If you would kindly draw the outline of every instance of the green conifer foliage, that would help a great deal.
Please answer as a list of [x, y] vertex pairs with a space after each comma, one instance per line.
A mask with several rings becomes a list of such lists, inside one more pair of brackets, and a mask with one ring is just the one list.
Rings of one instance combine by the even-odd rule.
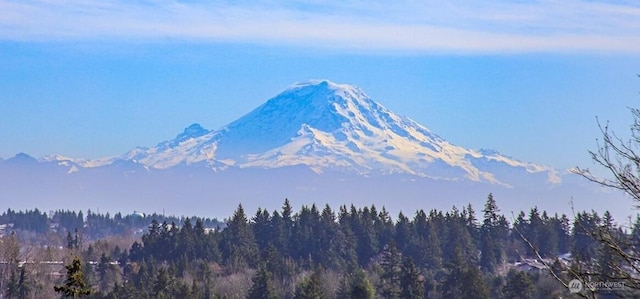
[[294, 299], [318, 299], [327, 298], [323, 292], [322, 287], [322, 282], [320, 276], [319, 270], [316, 269], [311, 275], [303, 280], [296, 289]]
[[273, 299], [278, 298], [273, 287], [271, 279], [271, 273], [269, 273], [264, 265], [261, 265], [258, 269], [255, 275], [252, 280], [253, 284], [248, 293], [247, 299]]
[[405, 258], [402, 266], [401, 277], [401, 298], [412, 299], [420, 299], [425, 297], [424, 277], [416, 267], [412, 259], [410, 258]]
[[82, 268], [82, 263], [79, 257], [75, 256], [71, 264], [65, 266], [67, 273], [67, 277], [64, 284], [60, 286], [55, 286], [54, 289], [56, 292], [62, 294], [64, 297], [79, 298], [90, 295], [91, 293], [91, 288], [87, 284], [85, 280]]

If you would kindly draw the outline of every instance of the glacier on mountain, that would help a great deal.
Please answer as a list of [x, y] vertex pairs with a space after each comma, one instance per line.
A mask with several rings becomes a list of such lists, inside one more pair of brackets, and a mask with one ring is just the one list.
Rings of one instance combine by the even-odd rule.
[[175, 137], [148, 147], [138, 147], [120, 155], [95, 159], [81, 159], [55, 155], [37, 159], [22, 153], [0, 161], [0, 202], [15, 208], [97, 208], [117, 212], [124, 208], [156, 212], [166, 209], [178, 213], [221, 216], [228, 215], [240, 202], [248, 210], [263, 208], [276, 209], [285, 197], [300, 204], [329, 204], [335, 207], [345, 204], [386, 206], [389, 211], [412, 213], [418, 209], [446, 209], [471, 203], [475, 207], [481, 206], [489, 193], [501, 199], [501, 208], [505, 211], [527, 210], [536, 205], [539, 209], [569, 213], [573, 210], [607, 209], [619, 215], [628, 215], [628, 205], [603, 205], [626, 199], [619, 194], [605, 190], [565, 170], [556, 170], [551, 167], [522, 161], [490, 149], [473, 150], [452, 144], [412, 119], [394, 113], [369, 97], [359, 87], [322, 80], [312, 80], [294, 84], [240, 118], [218, 129], [209, 130], [196, 123], [188, 126]]
[[472, 150], [451, 144], [428, 129], [407, 117], [397, 115], [369, 97], [358, 87], [346, 84], [339, 84], [326, 80], [310, 80], [293, 85], [244, 116], [217, 130], [208, 131], [197, 124], [190, 125], [174, 139], [165, 141], [149, 148], [137, 148], [117, 158], [137, 162], [154, 169], [165, 169], [179, 165], [204, 164], [215, 170], [223, 170], [230, 167], [245, 168], [257, 167], [266, 169], [304, 165], [318, 174], [328, 170], [351, 173], [367, 176], [399, 173], [444, 180], [462, 180], [480, 181], [509, 186], [508, 176], [502, 177], [482, 167], [489, 166], [498, 173], [516, 172], [543, 173], [547, 175], [549, 183], [560, 183], [560, 173], [550, 167], [520, 161], [500, 154], [496, 151]]

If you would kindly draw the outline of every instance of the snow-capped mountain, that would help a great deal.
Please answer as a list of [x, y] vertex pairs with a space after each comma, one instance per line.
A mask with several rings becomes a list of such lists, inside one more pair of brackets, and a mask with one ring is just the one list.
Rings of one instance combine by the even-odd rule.
[[401, 173], [437, 179], [483, 181], [497, 184], [510, 185], [507, 177], [500, 177], [505, 171], [544, 174], [549, 183], [558, 183], [561, 177], [553, 168], [520, 161], [500, 154], [496, 151], [474, 151], [451, 144], [425, 127], [406, 117], [395, 114], [366, 95], [360, 88], [345, 84], [338, 84], [325, 80], [313, 80], [295, 84], [244, 116], [218, 130], [209, 131], [196, 124], [190, 126], [174, 139], [162, 142], [152, 148], [137, 148], [123, 155], [120, 159], [136, 161], [152, 168], [165, 169], [178, 165], [205, 164], [216, 170], [232, 167], [246, 168], [255, 167], [268, 169], [288, 166], [305, 165], [318, 174], [328, 170], [355, 173], [368, 176]]
[[358, 87], [321, 80], [296, 83], [239, 119], [217, 130], [208, 130], [197, 124], [188, 127], [174, 138], [150, 147], [139, 147], [121, 155], [92, 160], [55, 155], [37, 159], [21, 153], [12, 158], [0, 160], [0, 203], [14, 209], [40, 208], [45, 210], [65, 208], [100, 209], [113, 212], [131, 210], [158, 212], [165, 209], [177, 214], [193, 215], [226, 216], [240, 203], [248, 210], [259, 208], [277, 209], [285, 197], [298, 204], [327, 203], [334, 207], [352, 203], [358, 206], [385, 206], [391, 212], [413, 213], [418, 209], [448, 209], [455, 205], [459, 207], [470, 203], [477, 209], [483, 205], [487, 195], [493, 193], [504, 211], [527, 210], [536, 205], [541, 210], [571, 213], [569, 202], [573, 197], [576, 210], [604, 207], [619, 215], [627, 215], [629, 209], [605, 207], [600, 203], [620, 199], [620, 194], [609, 192], [563, 170], [521, 161], [492, 150], [473, 150], [452, 144], [413, 120], [396, 114], [370, 98]]

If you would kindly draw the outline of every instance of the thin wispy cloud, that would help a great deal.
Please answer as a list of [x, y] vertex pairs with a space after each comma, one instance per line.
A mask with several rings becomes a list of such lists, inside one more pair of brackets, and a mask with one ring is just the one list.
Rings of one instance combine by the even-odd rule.
[[149, 40], [175, 39], [202, 42], [238, 42], [346, 49], [391, 51], [496, 52], [578, 51], [635, 52], [640, 51], [640, 5], [635, 2], [582, 1], [574, 0], [552, 1], [293, 1], [149, 1], [91, 0], [57, 1], [0, 0], [0, 40], [20, 41]]

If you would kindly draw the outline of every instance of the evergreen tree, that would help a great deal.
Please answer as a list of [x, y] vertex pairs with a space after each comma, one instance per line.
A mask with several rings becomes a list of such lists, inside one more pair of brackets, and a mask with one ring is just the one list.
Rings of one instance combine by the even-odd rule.
[[294, 299], [321, 299], [328, 297], [323, 293], [322, 286], [322, 281], [321, 281], [319, 269], [315, 269], [312, 274], [308, 277], [302, 280], [296, 289]]
[[66, 297], [80, 298], [91, 294], [91, 288], [87, 284], [85, 280], [82, 268], [82, 263], [79, 257], [75, 256], [71, 264], [65, 266], [67, 273], [67, 277], [63, 285], [54, 287], [55, 292], [60, 293]]
[[534, 250], [540, 251], [540, 242], [544, 237], [543, 226], [543, 222], [538, 211], [537, 207], [534, 207], [530, 210], [528, 222], [528, 226], [524, 233], [524, 235], [532, 244], [534, 248], [527, 248], [527, 255], [531, 256], [534, 254], [533, 251]]
[[273, 299], [278, 298], [275, 293], [272, 283], [271, 279], [271, 275], [263, 264], [258, 269], [252, 280], [253, 284], [248, 293], [247, 299]]
[[501, 264], [504, 253], [502, 241], [504, 241], [508, 232], [508, 224], [506, 224], [506, 220], [498, 214], [500, 210], [498, 208], [496, 202], [491, 193], [490, 193], [485, 204], [483, 211], [484, 214], [483, 223], [480, 230], [480, 248], [481, 252], [480, 261], [480, 265], [482, 269], [490, 273], [495, 272], [497, 265]]
[[413, 220], [414, 235], [411, 239], [411, 243], [408, 249], [403, 252], [405, 256], [410, 257], [415, 261], [421, 265], [426, 265], [426, 257], [428, 244], [427, 239], [429, 232], [429, 225], [426, 213], [421, 209], [417, 211], [415, 216]]
[[[182, 227], [179, 230], [177, 234], [173, 236], [172, 241], [173, 243], [177, 243], [172, 247], [176, 249], [170, 258], [170, 260], [174, 261], [180, 259], [184, 257], [186, 261], [195, 259], [197, 255], [196, 248], [197, 250], [196, 242], [197, 242], [194, 229], [189, 218], [188, 217], [184, 219]], [[184, 271], [180, 271], [181, 274]]]
[[478, 221], [475, 214], [475, 210], [473, 208], [471, 204], [468, 204], [466, 208], [464, 209], [463, 214], [466, 215], [465, 220], [465, 225], [473, 242], [476, 244], [479, 238], [479, 232]]
[[281, 228], [280, 243], [282, 244], [280, 249], [287, 255], [292, 256], [291, 242], [291, 238], [293, 229], [293, 210], [288, 199], [285, 199], [285, 201], [283, 204], [281, 217], [283, 224]]
[[76, 243], [70, 231], [68, 231], [67, 234], [66, 238], [67, 244], [67, 249], [71, 250], [76, 248]]
[[445, 298], [462, 298], [462, 289], [464, 286], [462, 281], [464, 272], [466, 265], [466, 261], [463, 259], [461, 251], [457, 246], [453, 250], [453, 260], [447, 264], [447, 269], [448, 271], [441, 286], [442, 292], [442, 296]]
[[168, 274], [166, 269], [164, 267], [160, 267], [155, 277], [153, 285], [153, 290], [152, 288], [154, 298], [168, 298], [171, 287], [171, 279]]
[[556, 221], [554, 223], [554, 229], [558, 238], [558, 248], [559, 253], [566, 253], [570, 252], [572, 239], [571, 234], [571, 226], [570, 221], [566, 214], [562, 214], [560, 218], [556, 217]]
[[368, 278], [367, 279], [366, 272], [361, 268], [357, 268], [353, 273], [345, 278], [342, 283], [339, 291], [338, 298], [345, 299], [371, 299], [375, 297], [375, 291], [374, 287]]
[[574, 220], [574, 222], [572, 234], [574, 238], [572, 252], [572, 256], [579, 261], [590, 261], [596, 259], [599, 245], [593, 238], [591, 234], [593, 232], [597, 232], [602, 221], [595, 211], [591, 214], [584, 212], [577, 214]]
[[463, 271], [462, 282], [462, 298], [476, 298], [478, 299], [489, 298], [489, 290], [484, 279], [480, 270], [476, 266], [472, 265]]
[[395, 244], [393, 242], [384, 248], [381, 259], [382, 274], [380, 278], [380, 288], [382, 296], [386, 298], [399, 298], [401, 293], [401, 284], [402, 262], [402, 257]]
[[339, 209], [338, 218], [338, 228], [341, 235], [341, 241], [339, 245], [340, 255], [346, 265], [346, 270], [350, 272], [356, 269], [358, 264], [357, 239], [354, 231], [352, 227], [353, 220], [351, 214], [347, 211], [346, 206], [342, 205]]
[[254, 234], [259, 250], [263, 250], [270, 244], [274, 242], [271, 238], [271, 229], [272, 229], [270, 221], [271, 221], [269, 212], [265, 209], [258, 208], [258, 209], [254, 217], [252, 218], [253, 222], [253, 230]]
[[495, 256], [494, 243], [495, 242], [491, 237], [491, 235], [489, 231], [483, 229], [481, 238], [480, 243], [481, 256], [480, 257], [480, 265], [483, 270], [489, 273], [495, 273], [497, 265], [496, 263], [497, 257]]
[[5, 295], [9, 298], [15, 298], [17, 297], [19, 293], [18, 284], [18, 277], [15, 271], [12, 270], [9, 279], [8, 283], [7, 283]]
[[20, 273], [18, 281], [18, 298], [23, 299], [28, 297], [32, 290], [32, 287], [30, 282], [27, 276], [25, 267], [27, 265], [23, 265], [20, 270]]
[[495, 276], [493, 276], [493, 278], [486, 282], [489, 284], [489, 294], [490, 298], [498, 298], [511, 299], [509, 298], [504, 296], [504, 292], [503, 291], [505, 283], [505, 280], [503, 276], [499, 275]]
[[401, 298], [414, 299], [421, 299], [425, 297], [424, 277], [416, 267], [411, 258], [405, 258], [403, 264], [401, 272]]
[[396, 231], [395, 236], [396, 236], [395, 240], [397, 248], [402, 252], [406, 250], [415, 235], [415, 232], [412, 224], [408, 218], [400, 211], [396, 225]]
[[203, 298], [207, 299], [213, 297], [212, 291], [213, 283], [213, 272], [209, 266], [207, 262], [201, 260], [196, 263], [194, 271], [194, 276], [195, 280], [192, 287], [196, 288], [197, 287], [200, 294], [199, 298]]
[[33, 281], [27, 277], [27, 274], [26, 265], [23, 265], [20, 269], [20, 278], [18, 278], [18, 298], [23, 299], [28, 297], [31, 292], [33, 288]]
[[491, 227], [495, 225], [498, 221], [499, 214], [498, 216], [498, 214], [499, 210], [497, 206], [497, 204], [492, 194], [493, 193], [490, 193], [487, 198], [483, 211], [484, 215], [483, 221], [483, 225], [487, 227]]
[[346, 274], [345, 273], [340, 281], [340, 282], [338, 290], [336, 296], [337, 299], [350, 299], [351, 297], [351, 275]]
[[373, 216], [367, 207], [358, 211], [355, 206], [351, 205], [350, 212], [350, 227], [356, 239], [356, 251], [358, 258], [358, 262], [361, 267], [366, 267], [370, 262], [372, 257], [378, 253], [379, 247], [377, 236], [372, 218]]
[[[453, 210], [445, 215], [444, 220], [447, 227], [445, 234], [438, 234], [446, 236], [446, 243], [444, 245], [442, 250], [444, 258], [445, 265], [449, 264], [456, 263], [456, 259], [461, 258], [467, 262], [465, 263], [475, 264], [478, 262], [477, 257], [477, 250], [475, 245], [472, 240], [468, 230], [465, 225], [466, 220], [454, 206]], [[460, 257], [455, 257], [456, 253], [460, 255]]]
[[381, 244], [388, 244], [395, 239], [395, 232], [396, 232], [394, 223], [390, 215], [384, 206], [383, 206], [381, 210], [375, 219], [374, 225], [376, 234], [378, 238], [378, 242]]
[[222, 232], [223, 236], [221, 247], [225, 259], [232, 269], [238, 269], [255, 264], [258, 258], [258, 247], [254, 237], [254, 233], [249, 224], [242, 205], [239, 205], [224, 231]]
[[453, 254], [454, 258], [452, 262], [449, 265], [449, 271], [442, 285], [442, 297], [447, 298], [489, 298], [489, 291], [480, 271], [474, 263], [469, 263], [468, 260], [464, 259], [460, 249], [456, 247]]
[[294, 228], [293, 226], [292, 239], [293, 257], [305, 262], [304, 266], [308, 269], [310, 269], [313, 263], [322, 259], [322, 255], [325, 253], [322, 249], [329, 244], [320, 244], [318, 237], [319, 237], [318, 233], [322, 230], [320, 220], [320, 215], [314, 203], [310, 208], [307, 206], [303, 206], [298, 214], [295, 215]]
[[270, 228], [269, 233], [270, 233], [269, 237], [273, 245], [279, 253], [283, 256], [289, 256], [288, 242], [289, 240], [285, 237], [286, 233], [285, 222], [282, 217], [278, 211], [274, 211], [270, 220], [269, 224]]
[[[598, 267], [602, 281], [606, 281], [611, 277], [619, 277], [624, 274], [619, 272], [620, 258], [615, 252], [615, 250], [607, 246], [599, 246], [602, 248], [597, 252], [598, 262]], [[614, 219], [608, 210], [603, 215], [602, 222], [599, 228], [599, 234], [609, 236], [620, 241], [621, 237], [616, 236], [616, 230], [614, 226]]]
[[423, 255], [424, 265], [430, 269], [437, 270], [441, 268], [443, 263], [443, 257], [440, 240], [434, 219], [431, 217], [429, 222], [428, 227], [426, 242], [426, 247]]
[[553, 223], [553, 219], [549, 217], [544, 210], [541, 217], [542, 223], [539, 235], [536, 243], [539, 244], [539, 252], [541, 256], [546, 257], [552, 257], [557, 256], [558, 252], [558, 237], [557, 232], [554, 228]]
[[340, 272], [347, 264], [354, 261], [349, 259], [352, 255], [347, 251], [348, 247], [346, 243], [346, 238], [344, 234], [340, 229], [339, 225], [336, 221], [336, 216], [330, 206], [326, 204], [321, 214], [320, 222], [318, 225], [318, 230], [316, 233], [316, 237], [319, 247], [317, 257], [317, 263], [328, 269], [332, 269]]
[[96, 269], [98, 276], [100, 290], [105, 291], [109, 290], [109, 285], [112, 280], [114, 280], [113, 276], [114, 268], [110, 263], [110, 259], [103, 253], [100, 258]]
[[513, 298], [526, 299], [533, 298], [535, 287], [533, 282], [527, 273], [523, 271], [518, 271], [511, 269], [507, 275], [507, 279], [506, 284], [503, 289], [503, 291], [505, 298]]

